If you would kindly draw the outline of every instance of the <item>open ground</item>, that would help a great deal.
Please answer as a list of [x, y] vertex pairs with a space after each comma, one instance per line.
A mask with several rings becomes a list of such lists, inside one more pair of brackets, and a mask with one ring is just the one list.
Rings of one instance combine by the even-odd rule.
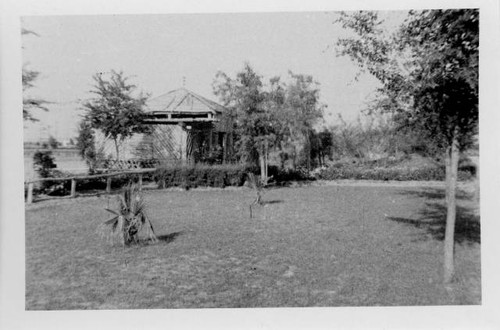
[[254, 209], [254, 217], [250, 220], [248, 206], [254, 198], [254, 192], [248, 189], [194, 190], [188, 191], [150, 190], [144, 192], [150, 217], [160, 241], [154, 245], [145, 242], [125, 248], [105, 240], [99, 233], [102, 222], [110, 216], [103, 208], [113, 207], [115, 200], [106, 196], [46, 201], [26, 207], [26, 310], [195, 308], [350, 306], [381, 306], [481, 304], [479, 219], [471, 195], [462, 191], [459, 195], [456, 234], [456, 279], [448, 288], [442, 285], [442, 265], [444, 225], [446, 214], [443, 189], [438, 187], [334, 186], [330, 185], [267, 189], [263, 195], [264, 205]]

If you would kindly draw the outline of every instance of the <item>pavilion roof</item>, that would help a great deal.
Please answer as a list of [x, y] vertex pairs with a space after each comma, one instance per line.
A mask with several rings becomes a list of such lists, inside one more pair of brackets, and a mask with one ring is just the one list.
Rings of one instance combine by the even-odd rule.
[[184, 88], [180, 88], [151, 99], [148, 103], [146, 113], [176, 113], [183, 114], [181, 113], [190, 114], [188, 113], [198, 114], [205, 113], [220, 114], [227, 109], [217, 103], [195, 93]]

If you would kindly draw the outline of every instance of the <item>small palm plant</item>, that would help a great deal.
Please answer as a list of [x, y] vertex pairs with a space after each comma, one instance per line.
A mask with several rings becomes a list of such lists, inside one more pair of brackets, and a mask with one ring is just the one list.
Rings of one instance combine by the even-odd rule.
[[118, 196], [118, 210], [113, 210], [106, 208], [106, 210], [114, 215], [114, 217], [104, 222], [105, 225], [111, 226], [111, 234], [119, 237], [123, 245], [128, 245], [132, 242], [138, 242], [138, 234], [142, 229], [146, 229], [148, 232], [148, 236], [151, 241], [156, 242], [157, 240], [152, 224], [146, 214], [146, 205], [137, 185], [135, 184], [128, 184], [125, 188], [123, 194]]

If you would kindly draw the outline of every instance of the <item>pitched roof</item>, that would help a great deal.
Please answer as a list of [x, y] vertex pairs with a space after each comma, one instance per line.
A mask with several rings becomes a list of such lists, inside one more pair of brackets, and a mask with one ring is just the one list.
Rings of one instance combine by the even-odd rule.
[[179, 113], [211, 113], [215, 114], [223, 112], [227, 109], [217, 103], [199, 95], [184, 88], [180, 88], [154, 98], [148, 101], [146, 113], [164, 112]]

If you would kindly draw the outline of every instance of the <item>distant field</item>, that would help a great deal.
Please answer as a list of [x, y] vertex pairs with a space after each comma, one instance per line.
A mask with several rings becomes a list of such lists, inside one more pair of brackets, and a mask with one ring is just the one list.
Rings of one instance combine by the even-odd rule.
[[26, 208], [26, 306], [27, 310], [73, 309], [207, 308], [216, 307], [367, 306], [481, 304], [479, 217], [472, 212], [474, 207], [469, 195], [459, 193], [456, 258], [457, 280], [448, 291], [441, 285], [442, 241], [444, 225], [443, 190], [435, 188], [353, 187], [324, 186], [273, 189], [264, 192], [265, 206], [256, 208], [254, 218], [249, 220], [248, 205], [253, 199], [252, 191], [241, 189], [178, 191], [154, 190], [145, 192], [151, 217], [160, 240], [159, 244], [128, 247], [113, 246], [97, 235], [97, 227], [110, 216], [103, 208], [113, 205], [114, 199], [105, 196], [42, 202]]

